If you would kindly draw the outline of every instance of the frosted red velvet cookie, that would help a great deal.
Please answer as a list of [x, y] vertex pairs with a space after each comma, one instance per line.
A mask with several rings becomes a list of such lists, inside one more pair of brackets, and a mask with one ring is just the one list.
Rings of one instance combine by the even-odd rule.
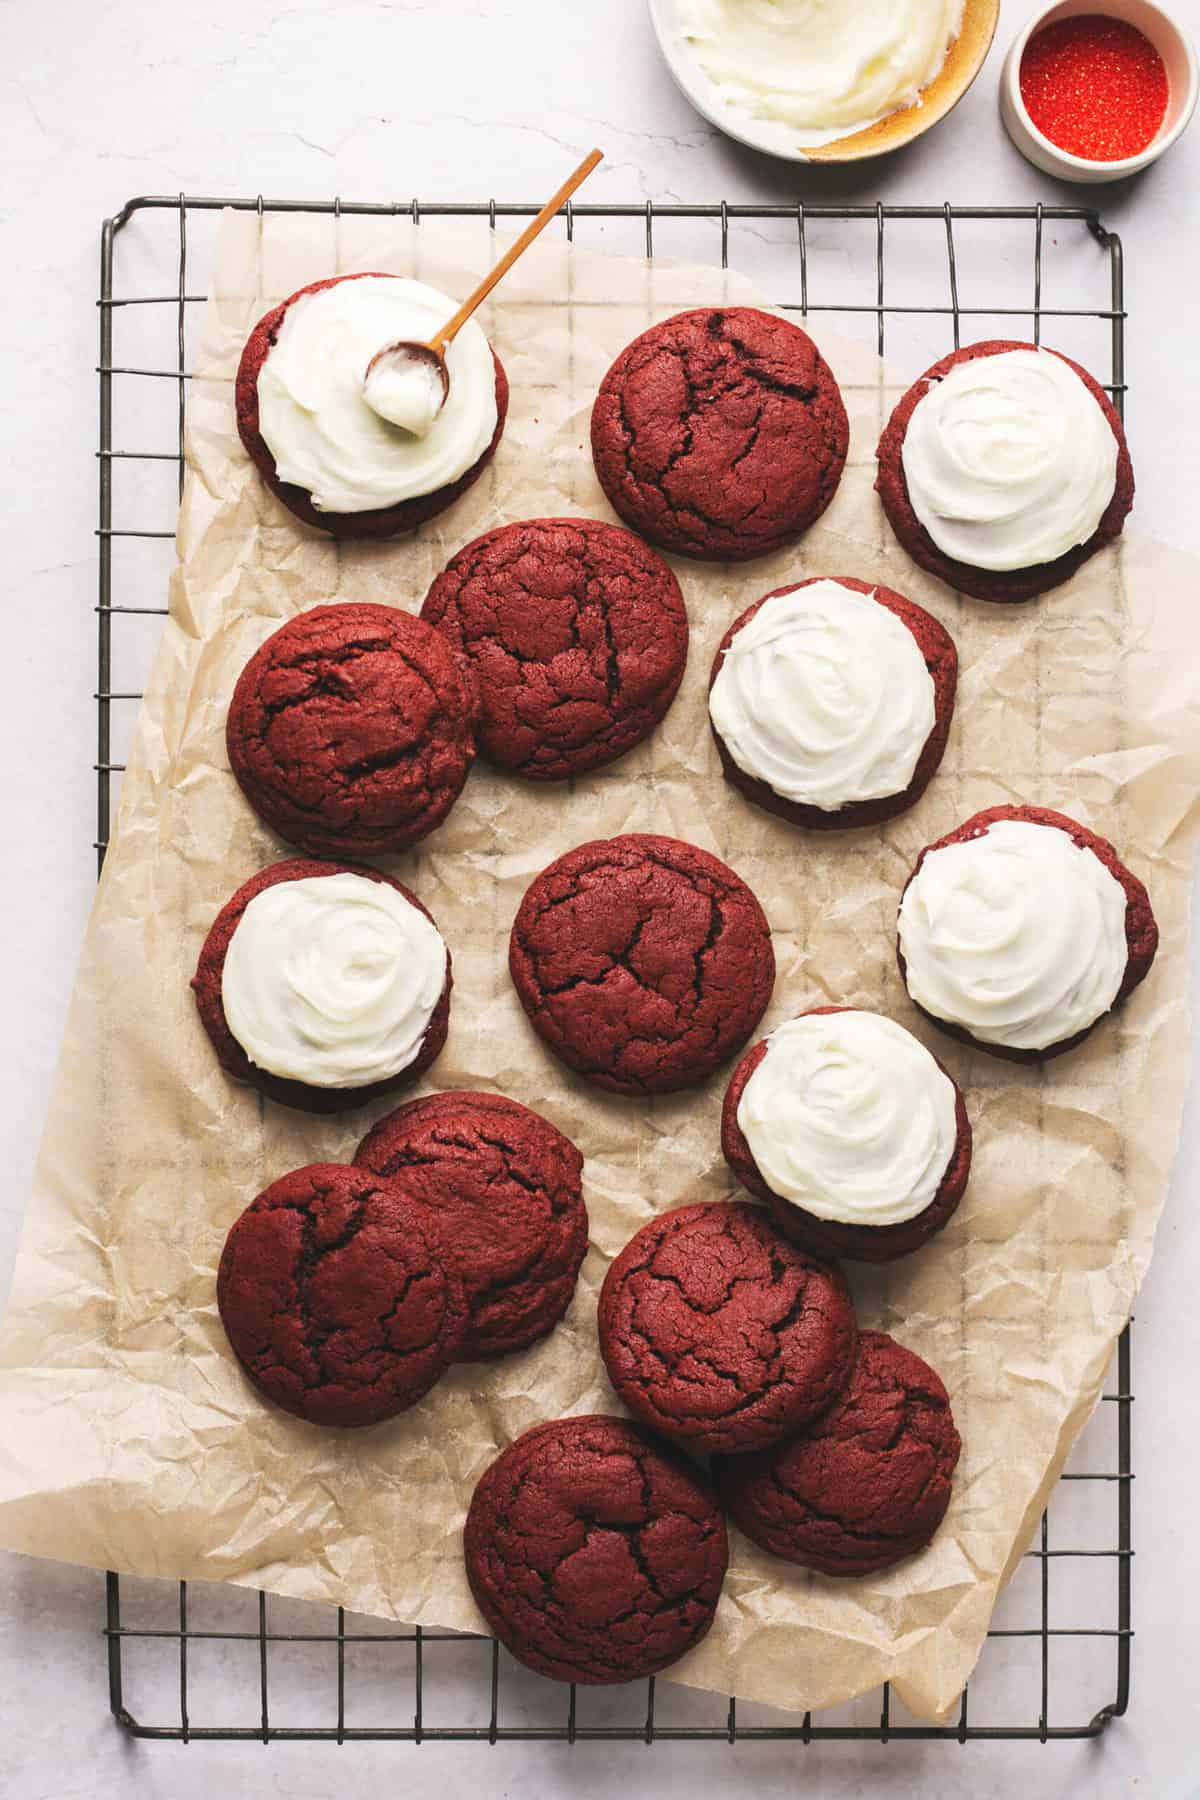
[[452, 979], [450, 953], [429, 913], [402, 883], [373, 869], [297, 858], [275, 864], [248, 880], [224, 905], [206, 936], [191, 985], [201, 1020], [223, 1068], [279, 1103], [314, 1112], [335, 1112], [362, 1105], [417, 1079], [439, 1055], [447, 1035]]
[[1026, 601], [1068, 579], [1088, 558], [1119, 535], [1134, 498], [1133, 471], [1121, 421], [1103, 389], [1081, 366], [1059, 353], [1013, 340], [992, 340], [961, 348], [934, 364], [899, 401], [879, 441], [877, 489], [897, 539], [918, 564], [957, 589], [984, 601]]
[[398, 340], [426, 342], [455, 310], [456, 302], [421, 283], [373, 271], [314, 282], [275, 306], [254, 328], [243, 350], [235, 386], [237, 424], [244, 447], [272, 492], [302, 521], [337, 537], [385, 537], [413, 528], [449, 507], [476, 481], [492, 457], [503, 429], [508, 400], [508, 380], [476, 320], [467, 321], [446, 353], [451, 385], [439, 412], [437, 393], [418, 371], [399, 375], [395, 363], [377, 355]]
[[1158, 930], [1147, 891], [1106, 839], [1063, 814], [1039, 807], [1006, 805], [983, 810], [922, 851], [902, 894], [898, 922], [898, 957], [902, 977], [915, 1004], [951, 1034], [1009, 1060], [1031, 1061], [1069, 1051], [1146, 977], [1157, 950]]
[[726, 779], [757, 805], [796, 824], [821, 830], [880, 823], [906, 810], [920, 798], [941, 762], [953, 716], [958, 657], [947, 631], [927, 612], [892, 589], [841, 576], [806, 580], [770, 593], [740, 614], [720, 641], [710, 676], [709, 715]]
[[722, 1117], [722, 1148], [729, 1166], [748, 1191], [769, 1204], [776, 1222], [790, 1239], [819, 1254], [882, 1262], [912, 1252], [941, 1230], [953, 1215], [965, 1190], [971, 1162], [972, 1134], [961, 1090], [926, 1048], [898, 1023], [868, 1010], [820, 1007], [784, 1024], [742, 1057], [727, 1088]]

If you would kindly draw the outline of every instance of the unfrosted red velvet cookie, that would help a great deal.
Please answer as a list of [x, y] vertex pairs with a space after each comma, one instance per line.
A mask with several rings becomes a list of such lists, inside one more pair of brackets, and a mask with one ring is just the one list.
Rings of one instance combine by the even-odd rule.
[[748, 307], [686, 311], [651, 327], [624, 349], [603, 379], [591, 416], [591, 443], [597, 474], [612, 507], [637, 531], [670, 551], [698, 558], [741, 561], [780, 548], [809, 527], [830, 503], [840, 479], [848, 445], [848, 421], [834, 375], [807, 334], [785, 319]]
[[[1109, 1008], [1083, 1030], [1076, 1031], [1040, 1049], [1024, 1048], [974, 1037], [969, 1030], [925, 1007], [914, 992], [899, 936], [897, 942], [897, 956], [901, 977], [916, 1005], [942, 1030], [962, 1042], [1013, 1062], [1034, 1062], [1063, 1054], [1079, 1045], [1109, 1011], [1123, 1001], [1148, 974], [1158, 948], [1159, 934], [1149, 895], [1144, 885], [1123, 863], [1111, 842], [1066, 815], [1047, 808], [1023, 805], [1004, 805], [982, 810], [922, 850], [901, 892], [901, 906], [928, 857], [947, 846], [984, 837], [992, 826], [1002, 821], [1021, 821], [1065, 832], [1075, 846], [1094, 855], [1125, 892], [1126, 903], [1124, 915], [1125, 970]], [[1060, 893], [1053, 898], [1065, 904], [1065, 896]]]
[[708, 1482], [694, 1466], [627, 1420], [604, 1416], [583, 1416], [544, 1423], [523, 1434], [491, 1464], [476, 1486], [463, 1533], [466, 1571], [473, 1595], [490, 1629], [520, 1662], [553, 1679], [586, 1684], [612, 1684], [652, 1676], [668, 1667], [703, 1638], [713, 1621], [729, 1557], [725, 1524]]
[[252, 807], [271, 828], [295, 846], [315, 854], [369, 856], [403, 850], [422, 839], [442, 822], [462, 790], [474, 756], [475, 693], [445, 639], [422, 619], [383, 605], [348, 602], [312, 608], [278, 628], [249, 659], [235, 686], [227, 720], [227, 747], [233, 773]]
[[254, 1064], [230, 1028], [223, 1003], [222, 982], [227, 952], [248, 904], [259, 894], [282, 883], [348, 874], [389, 886], [427, 918], [432, 917], [416, 896], [399, 881], [367, 867], [296, 858], [272, 865], [243, 884], [221, 909], [205, 937], [191, 985], [200, 1019], [222, 1066], [233, 1078], [251, 1085], [279, 1104], [317, 1113], [341, 1112], [376, 1100], [417, 1079], [432, 1064], [445, 1044], [453, 982], [449, 949], [446, 953], [446, 975], [441, 997], [429, 1021], [419, 1051], [411, 1063], [387, 1080], [347, 1088], [319, 1087], [277, 1075]]
[[464, 1288], [470, 1320], [460, 1355], [463, 1360], [497, 1356], [522, 1348], [545, 1336], [568, 1309], [588, 1242], [588, 1221], [581, 1188], [582, 1157], [572, 1142], [541, 1116], [507, 1097], [483, 1092], [451, 1091], [414, 1100], [379, 1121], [359, 1146], [354, 1162], [384, 1176], [401, 1178], [406, 1192], [431, 1209]]
[[885, 1568], [918, 1552], [931, 1540], [945, 1516], [961, 1446], [944, 1384], [929, 1365], [883, 1332], [862, 1331], [854, 1370], [842, 1397], [804, 1433], [753, 1455], [715, 1458], [713, 1473], [722, 1505], [748, 1538], [777, 1557], [832, 1575], [863, 1576]]
[[447, 509], [473, 485], [491, 460], [504, 428], [509, 395], [506, 373], [493, 350], [497, 420], [493, 436], [486, 450], [459, 479], [430, 493], [391, 506], [362, 512], [338, 513], [314, 506], [311, 495], [302, 487], [279, 480], [274, 458], [260, 431], [258, 377], [278, 337], [287, 311], [297, 300], [348, 281], [385, 278], [379, 272], [369, 271], [330, 278], [307, 285], [268, 312], [256, 325], [243, 348], [235, 384], [235, 402], [238, 431], [243, 444], [267, 486], [291, 512], [305, 523], [338, 538], [382, 538], [408, 531]]
[[[760, 1172], [738, 1120], [738, 1107], [748, 1081], [768, 1051], [766, 1038], [748, 1050], [736, 1066], [726, 1092], [722, 1110], [721, 1145], [727, 1164], [745, 1189], [768, 1205], [776, 1224], [790, 1240], [819, 1255], [883, 1263], [913, 1252], [943, 1229], [956, 1210], [967, 1185], [972, 1155], [972, 1132], [961, 1090], [941, 1064], [936, 1064], [955, 1089], [956, 1142], [934, 1199], [911, 1219], [898, 1223], [874, 1226], [850, 1224], [819, 1218], [785, 1197], [773, 1192]], [[836, 1007], [811, 1008], [806, 1017], [854, 1010]]]
[[834, 1402], [850, 1374], [856, 1338], [854, 1305], [842, 1274], [785, 1241], [763, 1208], [739, 1202], [690, 1205], [664, 1214], [637, 1232], [610, 1266], [597, 1308], [600, 1346], [610, 1380], [622, 1400], [639, 1419], [700, 1453], [745, 1451], [771, 1444], [802, 1426]]
[[678, 840], [652, 834], [633, 834], [579, 845], [553, 863], [531, 883], [517, 912], [510, 940], [510, 970], [520, 1001], [538, 1034], [564, 1063], [606, 1089], [629, 1094], [668, 1092], [703, 1081], [750, 1035], [769, 1001], [775, 970], [769, 927], [755, 895], [731, 869], [706, 852]]
[[878, 443], [876, 488], [897, 540], [917, 564], [956, 589], [980, 600], [1007, 603], [1027, 601], [1067, 580], [1094, 553], [1119, 536], [1134, 499], [1134, 474], [1122, 424], [1104, 389], [1079, 364], [1055, 351], [1050, 351], [1075, 371], [1103, 413], [1118, 446], [1114, 492], [1095, 530], [1087, 540], [1054, 560], [1015, 570], [985, 570], [949, 556], [939, 548], [913, 509], [903, 465], [904, 440], [914, 411], [931, 386], [958, 365], [1006, 352], [1032, 350], [1037, 347], [1016, 340], [988, 340], [956, 350], [931, 366], [898, 402]]
[[793, 823], [813, 829], [842, 829], [880, 823], [903, 812], [919, 800], [941, 763], [954, 713], [958, 666], [955, 644], [940, 623], [923, 608], [892, 589], [841, 575], [832, 578], [814, 577], [772, 591], [744, 610], [733, 622], [717, 647], [709, 678], [710, 694], [734, 640], [768, 602], [827, 579], [872, 599], [902, 622], [916, 642], [933, 685], [934, 721], [907, 786], [898, 793], [865, 800], [851, 801], [832, 811], [783, 796], [766, 783], [738, 765], [714, 723], [710, 724], [726, 780], [754, 804]]
[[688, 621], [677, 579], [662, 559], [632, 533], [610, 523], [582, 518], [549, 518], [500, 526], [461, 549], [433, 583], [420, 615], [441, 630], [470, 665], [480, 692], [479, 747], [490, 762], [536, 780], [562, 779], [612, 762], [646, 737], [667, 712], [687, 665]]
[[217, 1305], [232, 1348], [255, 1387], [281, 1408], [315, 1424], [349, 1426], [371, 1425], [412, 1407], [429, 1389], [459, 1352], [466, 1318], [462, 1288], [422, 1208], [397, 1184], [363, 1169], [317, 1163], [282, 1176], [255, 1199], [230, 1228], [217, 1277]]

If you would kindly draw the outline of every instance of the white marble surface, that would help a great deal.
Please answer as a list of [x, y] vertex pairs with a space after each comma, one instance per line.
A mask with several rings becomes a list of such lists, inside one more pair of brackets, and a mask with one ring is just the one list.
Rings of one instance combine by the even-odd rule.
[[[0, 1283], [6, 1283], [91, 884], [95, 425], [95, 275], [99, 220], [135, 192], [263, 192], [294, 196], [538, 199], [593, 141], [609, 155], [588, 196], [613, 200], [828, 199], [1010, 203], [1069, 197], [1017, 159], [999, 125], [994, 95], [1003, 46], [1028, 14], [1027, 0], [1004, 0], [999, 42], [968, 101], [923, 145], [879, 167], [797, 174], [729, 145], [691, 113], [658, 63], [642, 0], [176, 0], [169, 8], [154, 0], [3, 0], [0, 229], [6, 306], [0, 439], [7, 504], [5, 690], [0, 736], [10, 795], [0, 899], [1, 1016]], [[1132, 1710], [1099, 1745], [739, 1747], [487, 1747], [131, 1745], [109, 1723], [100, 1636], [102, 1582], [94, 1573], [0, 1557], [0, 1792], [20, 1800], [208, 1794], [315, 1796], [389, 1776], [446, 1796], [474, 1787], [533, 1800], [563, 1792], [684, 1794], [703, 1784], [724, 1794], [784, 1795], [806, 1782], [823, 1795], [1000, 1793], [1182, 1796], [1200, 1791], [1195, 1662], [1189, 1647], [1199, 1570], [1194, 1521], [1200, 1454], [1191, 1424], [1200, 1333], [1194, 1283], [1200, 1242], [1190, 1203], [1200, 1163], [1200, 1132], [1194, 1103], [1153, 1270], [1139, 1308], [1135, 1368], [1135, 1648]], [[1200, 128], [1161, 166], [1127, 189], [1090, 195], [1125, 238], [1129, 260], [1131, 435], [1139, 476], [1138, 527], [1182, 547], [1200, 551], [1200, 437], [1194, 428], [1194, 340]], [[1200, 0], [1175, 0], [1175, 10], [1200, 29]], [[312, 1669], [313, 1693], [329, 1697], [328, 1670]]]

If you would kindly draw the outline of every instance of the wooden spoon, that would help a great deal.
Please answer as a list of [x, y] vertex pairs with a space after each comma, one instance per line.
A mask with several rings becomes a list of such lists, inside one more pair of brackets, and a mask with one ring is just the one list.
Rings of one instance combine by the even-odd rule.
[[422, 437], [427, 432], [442, 409], [449, 393], [450, 377], [445, 355], [446, 349], [466, 321], [603, 158], [600, 149], [593, 149], [445, 324], [428, 342], [397, 340], [383, 347], [371, 358], [363, 377], [364, 396], [380, 415]]

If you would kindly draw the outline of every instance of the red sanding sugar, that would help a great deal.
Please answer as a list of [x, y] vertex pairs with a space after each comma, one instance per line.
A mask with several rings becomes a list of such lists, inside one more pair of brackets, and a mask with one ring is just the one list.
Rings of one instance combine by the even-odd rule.
[[1168, 80], [1161, 56], [1145, 36], [1129, 23], [1097, 14], [1082, 14], [1054, 22], [1035, 34], [1023, 52], [1020, 70], [1020, 95], [1035, 126], [1059, 148], [1091, 161], [1117, 161], [1137, 154], [1155, 139], [1168, 104]]

